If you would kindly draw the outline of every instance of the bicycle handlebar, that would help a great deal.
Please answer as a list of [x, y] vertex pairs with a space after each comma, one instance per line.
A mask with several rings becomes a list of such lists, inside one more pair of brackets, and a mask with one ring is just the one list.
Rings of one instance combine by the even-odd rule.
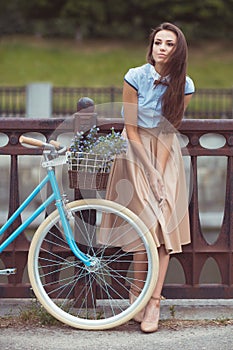
[[38, 147], [45, 147], [54, 149], [54, 147], [57, 151], [58, 149], [58, 153], [62, 153], [66, 151], [67, 150], [66, 146], [61, 145], [58, 141], [52, 140], [51, 140], [49, 144], [44, 142], [40, 140], [29, 137], [26, 137], [22, 135], [21, 137], [20, 135], [19, 142], [22, 144], [26, 144]]
[[20, 136], [19, 141], [22, 145], [22, 143], [34, 146], [41, 147], [43, 147], [47, 144], [42, 141], [37, 139], [36, 139], [28, 137], [22, 136]]

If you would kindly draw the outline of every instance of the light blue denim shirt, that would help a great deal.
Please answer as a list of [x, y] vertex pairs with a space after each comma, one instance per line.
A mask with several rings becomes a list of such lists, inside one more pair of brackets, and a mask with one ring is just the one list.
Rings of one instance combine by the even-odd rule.
[[[161, 75], [159, 75], [151, 64], [147, 63], [139, 67], [129, 69], [124, 78], [124, 80], [136, 90], [138, 95], [138, 125], [145, 128], [153, 128], [157, 126], [160, 120], [162, 113], [162, 107], [161, 100], [162, 96], [167, 88], [167, 86], [162, 84], [154, 85], [154, 81], [159, 79]], [[195, 89], [194, 84], [191, 78], [187, 76], [186, 81], [184, 94], [186, 95], [194, 93]], [[164, 80], [169, 79], [169, 77], [162, 79]], [[123, 116], [123, 110], [122, 113]]]

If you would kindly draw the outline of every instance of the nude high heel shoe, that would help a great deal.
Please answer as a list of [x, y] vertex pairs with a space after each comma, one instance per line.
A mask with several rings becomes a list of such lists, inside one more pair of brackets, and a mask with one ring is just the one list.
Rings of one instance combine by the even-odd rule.
[[[140, 293], [138, 293], [140, 292], [131, 287], [130, 291], [129, 292], [129, 298], [130, 304], [134, 304], [132, 303], [136, 300]], [[141, 323], [143, 319], [145, 310], [145, 309], [144, 307], [141, 311], [136, 314], [133, 318], [133, 320], [139, 323]]]
[[160, 303], [161, 297], [157, 298], [156, 298], [152, 296], [151, 299], [156, 301], [156, 303], [152, 303], [150, 302], [147, 304], [143, 320], [141, 323], [141, 328], [142, 332], [146, 333], [150, 333], [155, 332], [158, 330], [158, 326], [160, 314]]

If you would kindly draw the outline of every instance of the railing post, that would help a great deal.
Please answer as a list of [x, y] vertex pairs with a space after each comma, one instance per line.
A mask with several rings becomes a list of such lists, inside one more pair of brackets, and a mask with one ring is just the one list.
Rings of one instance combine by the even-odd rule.
[[[93, 126], [97, 124], [97, 113], [95, 113], [95, 108], [94, 101], [91, 99], [87, 97], [82, 97], [77, 103], [77, 113], [75, 113], [74, 118], [74, 131], [75, 135], [78, 132], [83, 131], [84, 133], [91, 129]], [[81, 199], [82, 197], [80, 190], [80, 189], [76, 188], [74, 191], [74, 198], [77, 199]], [[93, 195], [93, 191], [88, 191], [89, 195], [91, 196]]]
[[[7, 247], [5, 252], [3, 252], [5, 262], [8, 266], [13, 267], [17, 267], [17, 274], [8, 276], [9, 282], [12, 286], [11, 291], [9, 296], [18, 297], [18, 292], [15, 286], [16, 284], [22, 288], [22, 293], [28, 298], [27, 289], [23, 288], [22, 283], [24, 271], [27, 263], [27, 259], [28, 253], [29, 243], [22, 233], [14, 242]], [[10, 217], [16, 210], [19, 206], [20, 202], [19, 198], [18, 165], [18, 155], [11, 155], [10, 176], [10, 185], [9, 202], [9, 206], [8, 217]], [[22, 222], [20, 214], [14, 222], [7, 231], [8, 236], [21, 225]], [[20, 247], [23, 248], [25, 249], [20, 249]]]

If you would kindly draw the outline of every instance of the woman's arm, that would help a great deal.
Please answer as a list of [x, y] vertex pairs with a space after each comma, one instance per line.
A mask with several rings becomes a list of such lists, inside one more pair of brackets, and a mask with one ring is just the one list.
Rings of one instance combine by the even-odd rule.
[[192, 97], [192, 94], [188, 94], [190, 95], [185, 95], [184, 98], [184, 113]]
[[123, 91], [124, 115], [125, 123], [125, 127], [128, 139], [131, 145], [133, 150], [140, 161], [148, 177], [149, 182], [152, 189], [158, 201], [164, 196], [164, 188], [162, 178], [159, 172], [154, 167], [149, 158], [142, 142], [140, 136], [138, 132], [137, 115], [138, 109], [138, 100], [137, 91], [126, 82], [124, 82]]
[[[166, 166], [167, 161], [170, 155], [171, 147], [172, 149], [173, 137], [174, 136], [172, 133], [168, 133], [165, 137], [159, 137], [158, 140], [158, 160], [159, 158], [158, 170], [159, 170], [161, 174], [163, 174]], [[190, 94], [184, 96], [184, 111], [185, 111], [192, 97], [192, 94]]]

